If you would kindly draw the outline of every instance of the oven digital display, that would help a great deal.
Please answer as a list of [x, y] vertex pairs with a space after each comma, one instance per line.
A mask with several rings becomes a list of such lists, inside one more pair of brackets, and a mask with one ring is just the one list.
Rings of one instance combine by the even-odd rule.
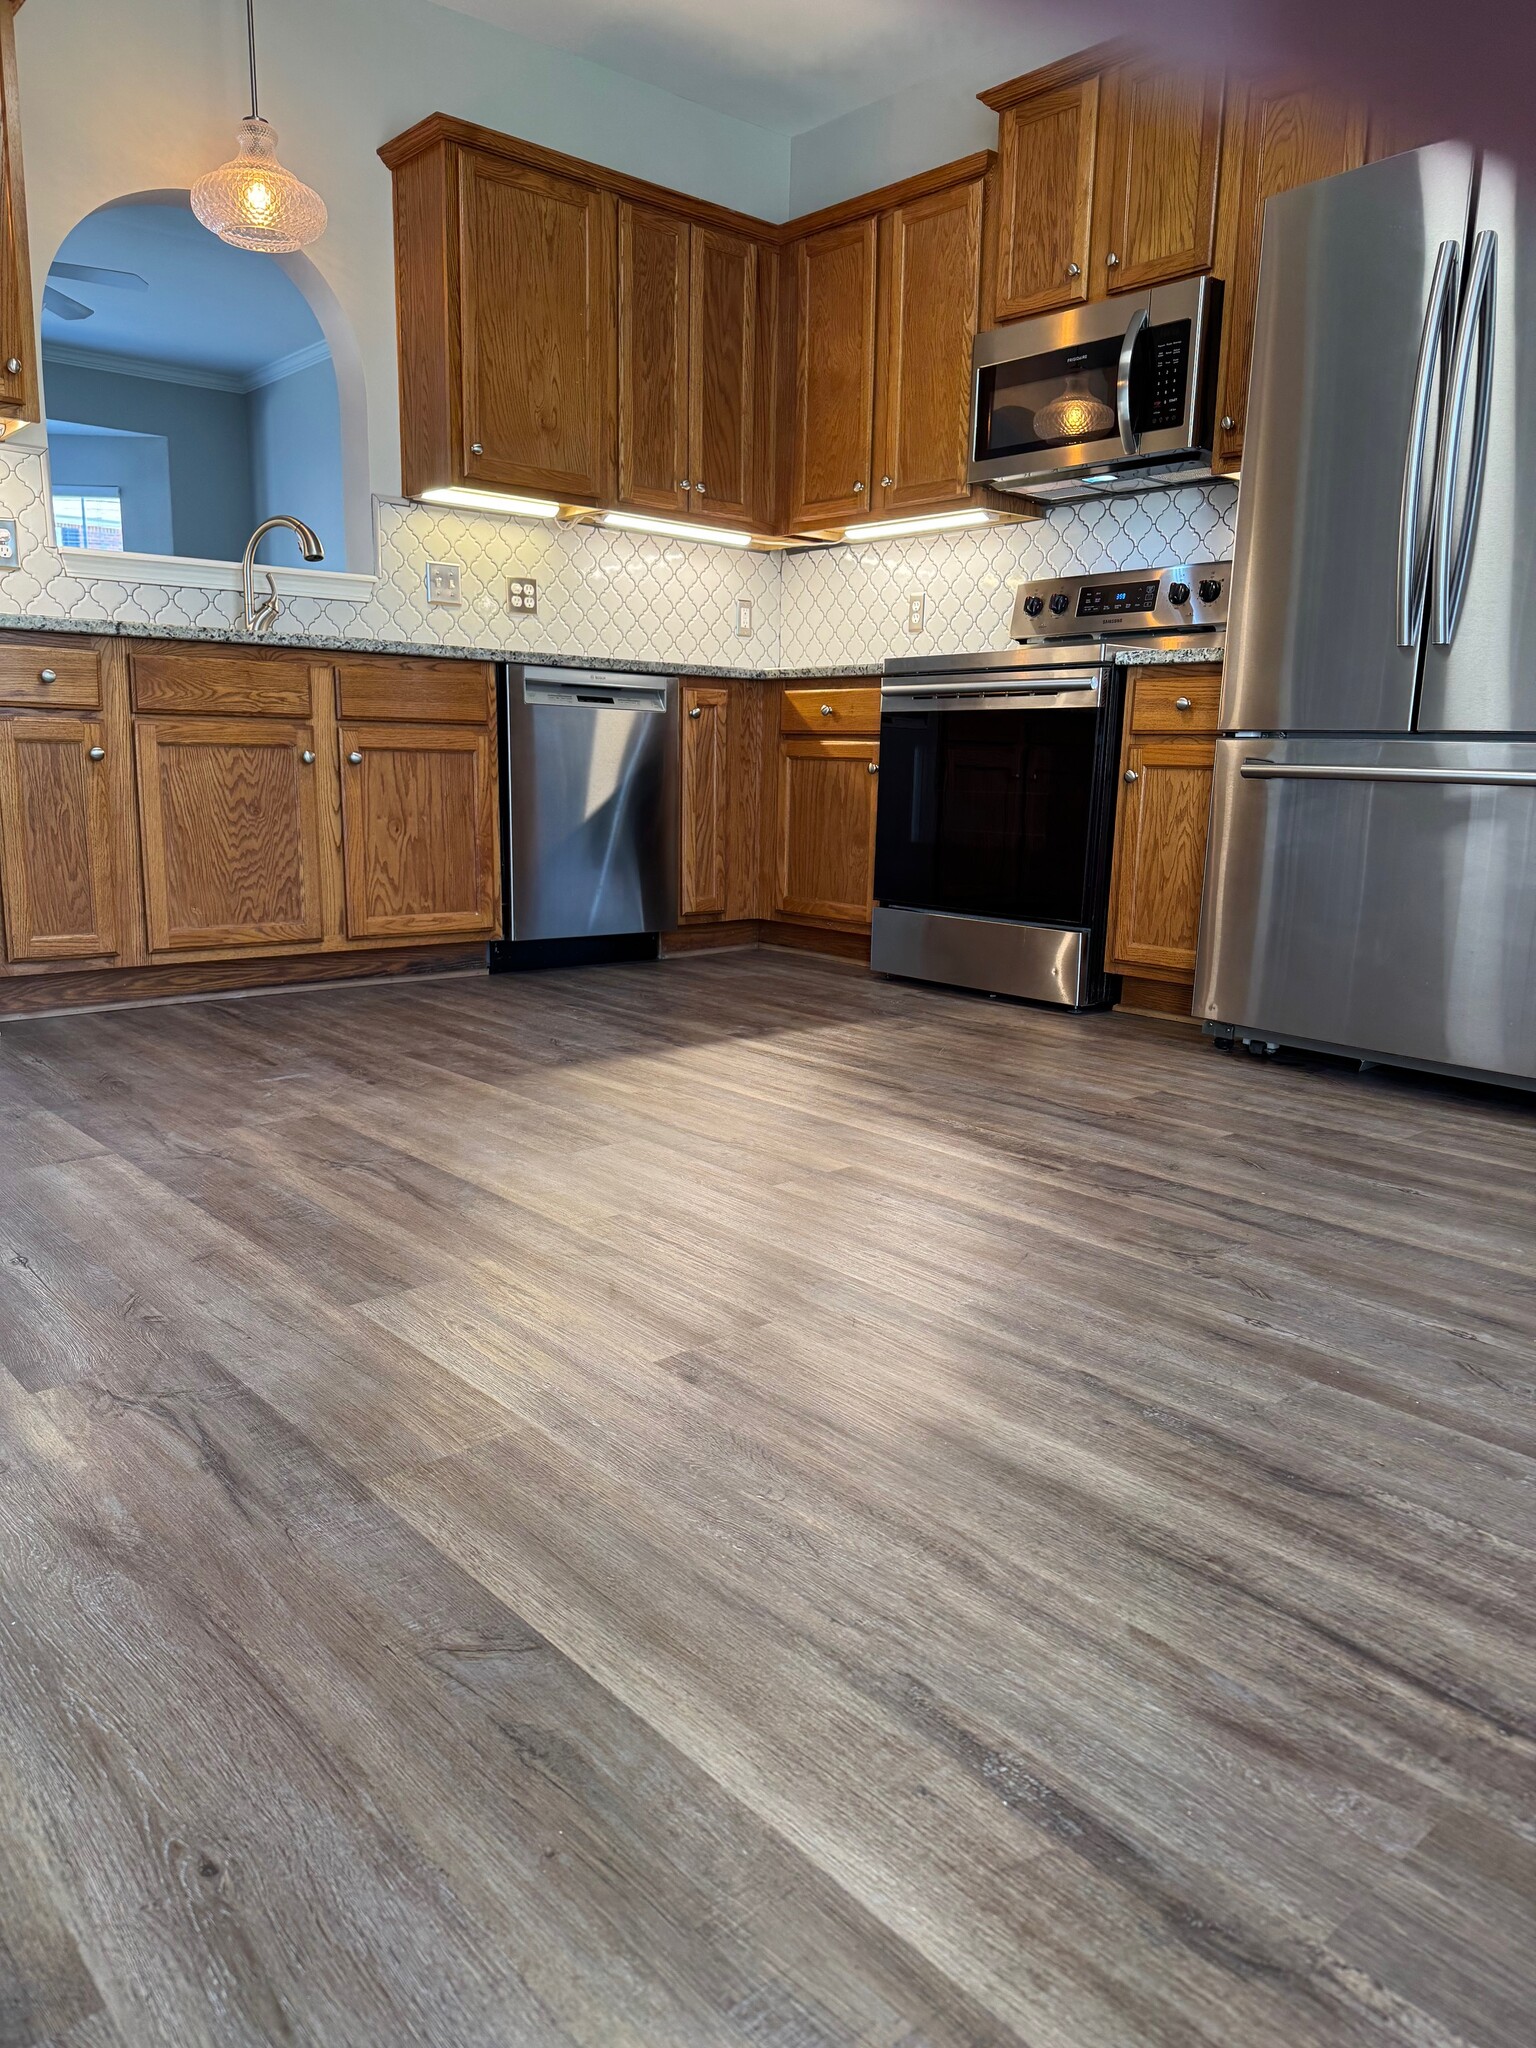
[[1090, 617], [1152, 611], [1156, 606], [1159, 585], [1157, 580], [1143, 582], [1084, 586], [1080, 594], [1076, 617]]

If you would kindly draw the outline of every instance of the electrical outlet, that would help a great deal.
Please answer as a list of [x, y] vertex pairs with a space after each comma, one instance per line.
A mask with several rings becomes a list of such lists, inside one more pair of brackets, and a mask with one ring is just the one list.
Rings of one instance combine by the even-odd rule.
[[510, 613], [524, 615], [537, 615], [537, 581], [530, 577], [516, 577], [508, 581], [507, 609]]
[[14, 519], [0, 520], [0, 569], [8, 569], [19, 565], [20, 555], [17, 527]]
[[923, 632], [925, 627], [926, 597], [922, 591], [910, 594], [907, 603], [906, 631], [911, 635], [917, 635]]
[[745, 639], [751, 637], [754, 629], [753, 616], [753, 602], [748, 599], [737, 599], [735, 605], [735, 630], [737, 637]]
[[455, 564], [428, 563], [426, 572], [428, 606], [458, 606], [462, 603], [459, 567]]

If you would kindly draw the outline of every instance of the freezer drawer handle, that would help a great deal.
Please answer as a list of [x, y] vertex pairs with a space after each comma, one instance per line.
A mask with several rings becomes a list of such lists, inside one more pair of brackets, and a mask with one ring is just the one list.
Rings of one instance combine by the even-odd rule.
[[1421, 334], [1402, 487], [1397, 570], [1397, 635], [1399, 647], [1407, 652], [1415, 646], [1422, 627], [1428, 568], [1428, 527], [1422, 516], [1424, 461], [1437, 368], [1443, 372], [1450, 355], [1454, 334], [1456, 289], [1459, 265], [1459, 245], [1452, 239], [1440, 244]]
[[[1464, 601], [1485, 476], [1491, 412], [1496, 332], [1497, 236], [1492, 230], [1481, 230], [1474, 240], [1462, 313], [1454, 347], [1449, 378], [1450, 400], [1438, 457], [1431, 578], [1431, 634], [1434, 645], [1449, 646], [1454, 639]], [[1452, 547], [1452, 524], [1474, 347], [1479, 367], [1473, 411], [1472, 439], [1461, 533]]]
[[1363, 765], [1283, 763], [1260, 758], [1247, 758], [1240, 764], [1242, 778], [1265, 780], [1348, 781], [1408, 784], [1429, 784], [1482, 787], [1536, 787], [1536, 770], [1512, 770]]

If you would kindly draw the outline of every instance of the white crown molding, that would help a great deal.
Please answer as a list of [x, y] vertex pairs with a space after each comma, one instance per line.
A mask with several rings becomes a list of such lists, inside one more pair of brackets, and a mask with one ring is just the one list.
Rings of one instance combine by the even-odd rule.
[[229, 372], [195, 366], [169, 364], [156, 360], [91, 350], [68, 344], [45, 342], [42, 350], [44, 370], [51, 362], [60, 366], [242, 395], [247, 395], [331, 358], [329, 346], [322, 340], [288, 354], [251, 373]]
[[[238, 592], [242, 589], [241, 565], [231, 562], [104, 551], [59, 549], [67, 574], [82, 580], [99, 580], [132, 585], [149, 584], [166, 588]], [[378, 582], [376, 575], [321, 568], [277, 567], [272, 570], [279, 596], [366, 603], [374, 597]], [[265, 592], [266, 565], [257, 564], [258, 586]]]

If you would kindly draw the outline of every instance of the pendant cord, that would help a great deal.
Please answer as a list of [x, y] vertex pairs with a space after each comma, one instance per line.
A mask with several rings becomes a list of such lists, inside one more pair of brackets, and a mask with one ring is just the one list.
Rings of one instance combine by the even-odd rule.
[[251, 116], [255, 118], [259, 117], [255, 34], [254, 19], [254, 0], [246, 0], [248, 35], [251, 107]]

